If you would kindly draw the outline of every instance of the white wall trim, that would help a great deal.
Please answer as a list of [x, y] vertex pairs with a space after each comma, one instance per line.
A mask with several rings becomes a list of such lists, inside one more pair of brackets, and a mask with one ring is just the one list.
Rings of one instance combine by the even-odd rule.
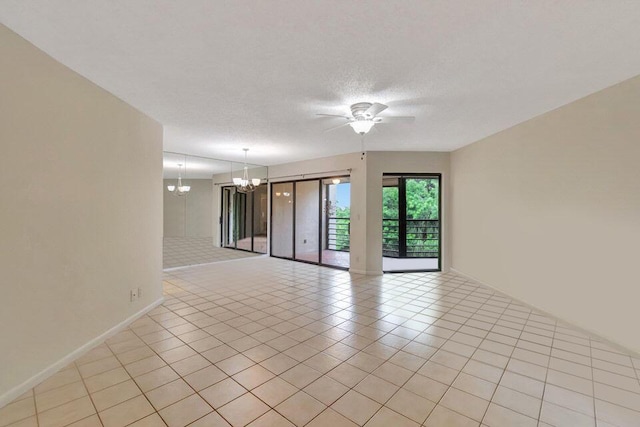
[[365, 275], [370, 276], [380, 276], [384, 273], [381, 271], [376, 271], [370, 270], [372, 271], [354, 269], [350, 268], [349, 273]]
[[[163, 272], [168, 272], [177, 271], [193, 267], [206, 266], [206, 265], [224, 263], [242, 261], [249, 259], [258, 258], [263, 258], [268, 257], [268, 254], [259, 253], [255, 252], [247, 252], [255, 255], [249, 256], [241, 258], [226, 260], [215, 261], [197, 264], [191, 264], [187, 265], [168, 268], [163, 269]], [[230, 250], [234, 250], [236, 249], [228, 248]]]
[[576, 329], [586, 335], [593, 336], [599, 339], [606, 344], [615, 349], [623, 353], [628, 354], [636, 358], [640, 358], [640, 354], [621, 345], [600, 334], [584, 328], [562, 317], [542, 309], [513, 296], [501, 289], [481, 281], [476, 278], [453, 267], [450, 267], [450, 271], [455, 274], [459, 275], [472, 281], [508, 296], [510, 298], [530, 308], [546, 315], [560, 320]]
[[89, 341], [57, 361], [19, 385], [0, 395], [0, 408], [4, 407], [15, 399], [42, 382], [66, 366], [106, 340], [126, 328], [126, 327], [145, 314], [158, 306], [164, 301], [164, 296], [152, 303], [98, 336]]

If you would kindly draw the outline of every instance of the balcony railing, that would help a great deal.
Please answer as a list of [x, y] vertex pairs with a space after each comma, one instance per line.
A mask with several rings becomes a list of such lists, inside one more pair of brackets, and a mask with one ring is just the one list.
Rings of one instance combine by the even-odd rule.
[[406, 237], [402, 242], [400, 222], [398, 219], [383, 219], [383, 256], [387, 257], [402, 258], [437, 258], [439, 253], [439, 220], [406, 220]]
[[327, 217], [327, 234], [326, 238], [327, 245], [326, 249], [347, 252], [350, 250], [350, 218]]

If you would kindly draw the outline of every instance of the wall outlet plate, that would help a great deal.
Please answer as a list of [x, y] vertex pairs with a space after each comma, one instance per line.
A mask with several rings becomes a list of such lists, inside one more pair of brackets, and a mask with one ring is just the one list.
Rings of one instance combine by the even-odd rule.
[[130, 292], [130, 301], [132, 302], [138, 298], [138, 293], [137, 289], [131, 289]]

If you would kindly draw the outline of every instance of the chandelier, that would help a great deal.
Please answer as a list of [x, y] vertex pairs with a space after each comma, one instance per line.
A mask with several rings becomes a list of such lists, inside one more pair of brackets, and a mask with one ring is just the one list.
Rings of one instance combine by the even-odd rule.
[[[178, 173], [178, 180], [177, 185], [167, 185], [167, 190], [172, 193], [176, 195], [181, 196], [187, 194], [190, 190], [190, 185], [183, 185], [181, 175], [182, 164], [178, 163], [179, 170]], [[185, 158], [185, 176], [186, 174], [186, 156]]]
[[236, 177], [233, 178], [233, 183], [236, 187], [237, 191], [241, 193], [249, 193], [254, 191], [260, 184], [261, 180], [258, 178], [249, 179], [247, 161], [247, 156], [248, 148], [243, 148], [245, 154], [245, 158], [242, 178]]

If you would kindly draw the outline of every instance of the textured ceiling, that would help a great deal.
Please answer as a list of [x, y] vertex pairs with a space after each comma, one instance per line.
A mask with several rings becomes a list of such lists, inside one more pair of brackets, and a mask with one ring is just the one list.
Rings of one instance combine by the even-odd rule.
[[0, 0], [0, 21], [61, 62], [165, 125], [165, 150], [241, 161], [243, 147], [249, 147], [251, 163], [274, 164], [360, 150], [360, 138], [348, 126], [325, 134], [322, 130], [340, 124], [342, 119], [317, 117], [314, 113], [346, 113], [350, 104], [361, 101], [380, 102], [390, 105], [381, 115], [415, 115], [415, 122], [379, 125], [364, 139], [367, 150], [452, 150], [640, 73], [640, 2], [619, 0], [541, 0], [525, 2], [512, 0], [462, 1], [316, 0], [225, 1], [217, 0]]

